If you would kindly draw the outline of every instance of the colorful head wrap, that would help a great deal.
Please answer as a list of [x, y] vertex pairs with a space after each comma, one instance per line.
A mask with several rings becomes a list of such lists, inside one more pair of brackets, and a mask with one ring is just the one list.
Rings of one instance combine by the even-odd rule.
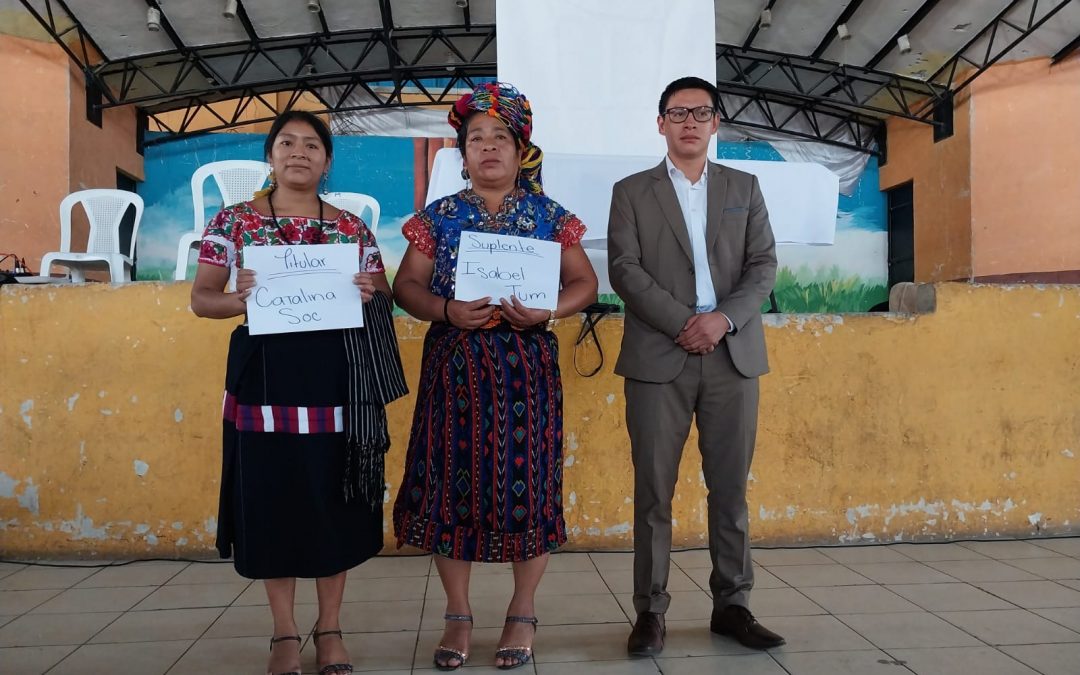
[[541, 166], [543, 157], [542, 151], [530, 141], [532, 129], [532, 111], [528, 99], [511, 84], [494, 82], [478, 85], [474, 91], [459, 98], [448, 113], [448, 121], [455, 130], [460, 130], [470, 116], [476, 113], [483, 113], [496, 118], [505, 124], [517, 136], [519, 148], [522, 152], [519, 177], [519, 185], [532, 193], [542, 194]]

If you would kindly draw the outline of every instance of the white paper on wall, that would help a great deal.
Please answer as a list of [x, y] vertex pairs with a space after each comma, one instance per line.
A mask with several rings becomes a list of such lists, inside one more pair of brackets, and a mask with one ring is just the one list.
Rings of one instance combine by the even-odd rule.
[[[614, 3], [591, 0], [545, 0], [541, 2], [497, 0], [498, 79], [515, 85], [530, 99], [534, 114], [534, 142], [547, 153], [647, 156], [663, 157], [667, 147], [656, 126], [660, 93], [669, 82], [683, 76], [697, 76], [714, 83], [716, 77], [714, 0], [620, 0]], [[715, 138], [711, 141], [709, 155], [715, 157]]]

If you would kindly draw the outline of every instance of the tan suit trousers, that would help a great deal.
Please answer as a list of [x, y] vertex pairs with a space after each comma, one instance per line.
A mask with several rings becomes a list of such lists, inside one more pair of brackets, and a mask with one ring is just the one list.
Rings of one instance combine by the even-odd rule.
[[753, 578], [748, 530], [748, 512], [745, 495], [756, 435], [759, 392], [758, 378], [744, 378], [734, 366], [724, 340], [710, 355], [689, 355], [680, 374], [671, 382], [657, 384], [626, 378], [627, 422], [635, 471], [634, 574], [634, 610], [666, 613], [671, 599], [667, 591], [672, 537], [672, 504], [682, 452], [692, 420], [696, 419], [705, 483], [708, 491], [707, 506], [709, 551], [713, 566], [710, 583], [715, 609], [732, 603], [748, 607]]

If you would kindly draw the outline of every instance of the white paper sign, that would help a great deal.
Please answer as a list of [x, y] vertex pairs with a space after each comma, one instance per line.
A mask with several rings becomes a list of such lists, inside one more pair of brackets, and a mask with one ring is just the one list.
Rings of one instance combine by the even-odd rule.
[[246, 247], [243, 251], [244, 266], [256, 272], [256, 286], [247, 301], [249, 331], [252, 335], [338, 329], [364, 326], [360, 291], [352, 282], [353, 275], [359, 272], [359, 252], [356, 244], [321, 244], [317, 245], [286, 245]]
[[528, 308], [554, 310], [557, 305], [560, 275], [561, 245], [557, 242], [521, 237], [466, 231], [462, 231], [457, 258], [455, 299], [467, 301], [488, 297], [492, 298], [492, 304], [498, 304], [499, 300], [514, 295]]

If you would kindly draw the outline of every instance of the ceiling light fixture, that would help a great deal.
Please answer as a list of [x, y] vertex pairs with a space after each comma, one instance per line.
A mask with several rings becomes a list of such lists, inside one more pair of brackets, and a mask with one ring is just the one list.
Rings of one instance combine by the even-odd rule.
[[321, 11], [321, 6], [319, 0], [307, 0], [306, 5], [308, 11], [312, 13], [317, 13]]
[[237, 15], [238, 7], [238, 0], [226, 0], [223, 11], [223, 17], [230, 20], [235, 19]]
[[760, 29], [767, 29], [771, 26], [772, 18], [772, 14], [770, 9], [764, 9], [761, 13], [760, 17], [759, 26]]
[[906, 54], [911, 52], [911, 44], [908, 35], [905, 34], [898, 37], [897, 41], [897, 45], [899, 50], [901, 54]]
[[837, 26], [837, 34], [840, 40], [847, 40], [851, 38], [851, 34], [846, 24], [847, 23], [842, 23]]
[[460, 63], [455, 53], [451, 50], [447, 50], [445, 54], [445, 68], [447, 72], [454, 72]]
[[151, 6], [147, 8], [147, 29], [152, 32], [157, 32], [161, 30], [161, 15], [160, 11], [157, 7]]

